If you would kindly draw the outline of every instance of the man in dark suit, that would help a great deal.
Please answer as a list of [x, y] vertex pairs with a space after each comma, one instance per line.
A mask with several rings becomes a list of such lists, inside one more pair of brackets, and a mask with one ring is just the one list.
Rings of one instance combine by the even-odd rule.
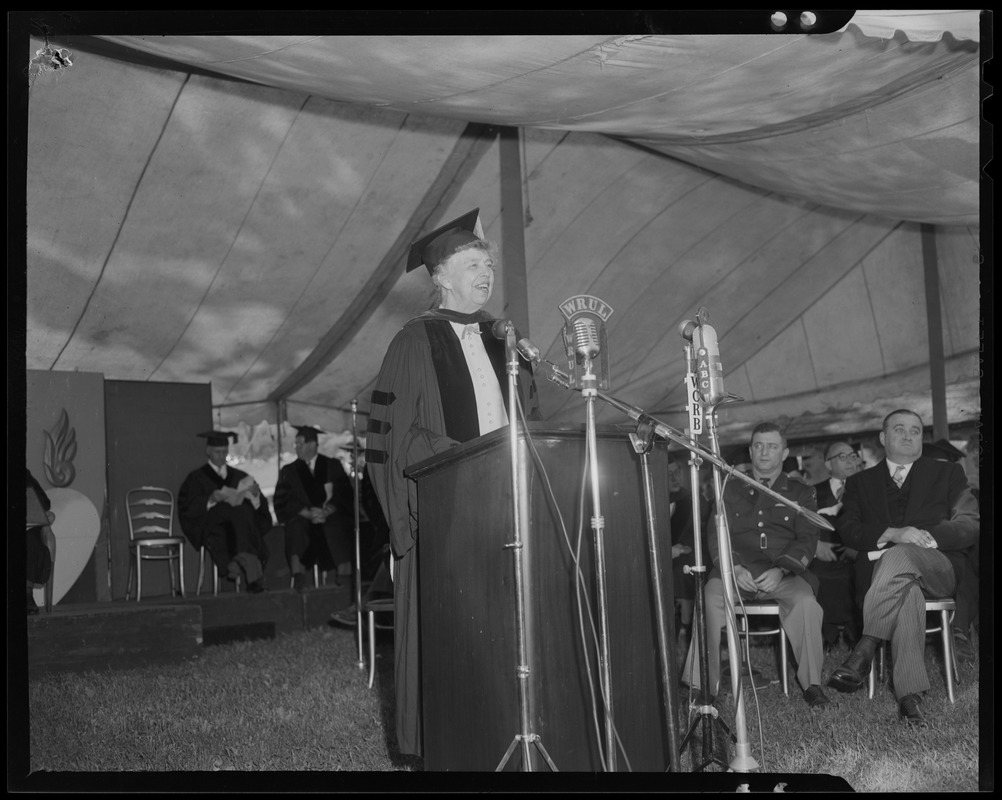
[[181, 485], [178, 495], [178, 516], [182, 531], [196, 549], [205, 546], [215, 564], [228, 580], [244, 579], [249, 593], [265, 592], [263, 576], [268, 554], [264, 539], [272, 524], [269, 503], [255, 480], [245, 472], [227, 464], [230, 439], [237, 440], [234, 432], [209, 431], [197, 435], [206, 440], [207, 463], [190, 473]]
[[[830, 704], [820, 685], [823, 659], [822, 610], [816, 599], [817, 579], [807, 568], [814, 556], [818, 539], [818, 527], [773, 498], [742, 482], [730, 480], [723, 495], [730, 538], [734, 580], [742, 598], [754, 600], [775, 600], [779, 605], [780, 623], [793, 649], [805, 701], [813, 708]], [[782, 466], [789, 453], [785, 438], [778, 426], [772, 423], [762, 423], [753, 430], [750, 449], [753, 478], [784, 497], [811, 511], [816, 510], [814, 489], [783, 474]], [[713, 568], [704, 589], [708, 672], [711, 696], [716, 694], [719, 681], [721, 632], [726, 620], [718, 538], [710, 535], [708, 544]], [[696, 689], [699, 684], [699, 649], [693, 639], [683, 670], [683, 681]]]
[[[845, 548], [837, 532], [822, 529], [817, 552], [809, 568], [820, 580], [818, 600], [824, 611], [823, 635], [827, 647], [837, 643], [841, 626], [850, 646], [855, 644], [861, 623], [856, 612], [853, 591], [853, 562], [857, 552]], [[863, 464], [851, 445], [843, 441], [834, 441], [827, 446], [824, 453], [824, 461], [830, 477], [815, 485], [819, 513], [829, 518], [834, 524], [841, 511], [845, 480], [860, 470]]]
[[339, 461], [318, 453], [320, 429], [310, 426], [296, 426], [295, 448], [298, 459], [280, 470], [274, 497], [276, 516], [285, 529], [285, 551], [293, 578], [293, 587], [300, 592], [306, 589], [305, 569], [317, 565], [326, 572], [337, 567], [339, 574], [350, 574], [353, 549], [354, 492], [352, 484]]
[[926, 616], [925, 597], [954, 597], [959, 579], [968, 573], [978, 546], [980, 522], [977, 504], [961, 466], [922, 456], [922, 419], [912, 410], [900, 409], [885, 417], [880, 438], [886, 457], [884, 461], [848, 479], [842, 512], [836, 525], [845, 545], [861, 551], [859, 557], [875, 561], [872, 580], [863, 603], [863, 635], [844, 663], [833, 672], [828, 684], [846, 693], [862, 688], [878, 644], [890, 639], [893, 659], [893, 683], [901, 718], [911, 725], [927, 726], [920, 707], [920, 694], [930, 688], [924, 660]]

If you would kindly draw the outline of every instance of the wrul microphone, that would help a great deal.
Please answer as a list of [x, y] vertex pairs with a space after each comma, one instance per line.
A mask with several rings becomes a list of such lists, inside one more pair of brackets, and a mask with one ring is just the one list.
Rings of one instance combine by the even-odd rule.
[[561, 303], [558, 308], [566, 321], [562, 332], [568, 361], [568, 370], [572, 388], [581, 388], [583, 379], [587, 377], [591, 380], [598, 379], [598, 388], [607, 389], [609, 385], [608, 353], [606, 323], [614, 309], [598, 298], [588, 295], [577, 295]]

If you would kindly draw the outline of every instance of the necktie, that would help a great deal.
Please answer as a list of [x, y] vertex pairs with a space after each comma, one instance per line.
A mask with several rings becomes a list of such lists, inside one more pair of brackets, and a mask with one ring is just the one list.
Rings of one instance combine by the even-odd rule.
[[897, 465], [895, 469], [892, 479], [900, 490], [905, 480], [904, 475], [904, 467], [901, 465]]
[[479, 324], [470, 324], [464, 326], [461, 336], [462, 340], [468, 337], [480, 337], [480, 329]]
[[845, 487], [843, 483], [838, 489], [836, 493], [836, 501], [841, 502]]

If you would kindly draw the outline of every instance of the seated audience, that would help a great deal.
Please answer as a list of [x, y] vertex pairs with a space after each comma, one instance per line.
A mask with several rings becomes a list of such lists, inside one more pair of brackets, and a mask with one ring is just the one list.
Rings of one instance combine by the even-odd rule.
[[[855, 550], [845, 548], [836, 532], [822, 529], [816, 555], [809, 568], [820, 581], [818, 600], [824, 611], [823, 633], [826, 647], [831, 647], [837, 642], [841, 632], [850, 647], [855, 644], [861, 624], [861, 615], [857, 614], [854, 596], [854, 570]], [[819, 514], [826, 516], [835, 524], [842, 508], [842, 500], [846, 479], [860, 470], [863, 463], [850, 444], [844, 441], [834, 441], [825, 448], [824, 459], [831, 476], [815, 486]]]
[[899, 705], [899, 716], [911, 726], [926, 727], [920, 696], [931, 687], [925, 665], [926, 598], [956, 597], [959, 584], [976, 574], [973, 561], [979, 544], [980, 522], [977, 504], [960, 465], [922, 456], [922, 419], [916, 412], [899, 408], [884, 419], [880, 440], [886, 453], [885, 461], [847, 478], [842, 511], [837, 521], [838, 532], [846, 546], [859, 550], [858, 558], [874, 562], [872, 581], [864, 596], [862, 636], [844, 663], [833, 672], [828, 684], [842, 692], [858, 691], [865, 683], [878, 645], [890, 640], [893, 665], [892, 686]]
[[[724, 500], [733, 560], [733, 576], [740, 597], [750, 600], [774, 600], [778, 602], [780, 623], [793, 649], [805, 701], [813, 708], [825, 706], [830, 702], [821, 687], [821, 672], [823, 660], [822, 628], [822, 610], [816, 599], [817, 579], [807, 568], [814, 556], [818, 539], [817, 526], [760, 490], [732, 477], [724, 488]], [[787, 477], [782, 470], [788, 451], [785, 438], [777, 424], [763, 423], [753, 429], [749, 451], [754, 479], [808, 510], [816, 510], [814, 489]], [[709, 536], [709, 548], [713, 569], [704, 590], [706, 613], [708, 672], [710, 684], [702, 699], [715, 697], [719, 689], [721, 632], [725, 624], [724, 590], [720, 569], [720, 554], [716, 536]], [[683, 672], [683, 680], [695, 689], [700, 685], [699, 654], [695, 639], [690, 646]]]
[[264, 537], [271, 528], [272, 520], [268, 501], [255, 480], [244, 472], [226, 463], [230, 438], [236, 440], [237, 434], [230, 432], [209, 431], [197, 435], [206, 440], [207, 462], [186, 477], [178, 492], [178, 517], [182, 531], [196, 549], [205, 547], [216, 565], [229, 581], [243, 580], [249, 593], [264, 592], [264, 568], [268, 555]]
[[38, 614], [39, 610], [34, 598], [34, 589], [39, 586], [44, 586], [51, 576], [53, 567], [52, 552], [56, 543], [50, 527], [55, 518], [48, 496], [29, 470], [27, 470], [27, 494], [26, 585], [26, 603], [28, 616]]
[[[275, 511], [278, 520], [284, 527], [286, 556], [293, 578], [293, 588], [302, 593], [306, 588], [305, 570], [315, 566], [324, 571], [337, 569], [338, 576], [350, 575], [354, 546], [354, 489], [340, 462], [318, 452], [318, 429], [311, 426], [296, 426], [295, 448], [297, 459], [281, 468], [274, 496]], [[335, 577], [334, 583], [339, 586], [339, 578]]]

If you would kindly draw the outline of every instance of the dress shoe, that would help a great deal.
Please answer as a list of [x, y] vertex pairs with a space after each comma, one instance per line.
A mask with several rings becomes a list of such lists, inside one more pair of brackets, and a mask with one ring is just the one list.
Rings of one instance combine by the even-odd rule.
[[830, 705], [830, 700], [824, 693], [820, 685], [810, 685], [803, 693], [804, 698], [808, 705], [813, 708], [824, 707]]
[[259, 579], [248, 583], [247, 588], [248, 593], [253, 594], [257, 594], [262, 593], [266, 591], [263, 581], [263, 579]]
[[854, 692], [863, 687], [869, 674], [874, 651], [873, 640], [867, 642], [865, 637], [856, 646], [842, 665], [835, 669], [828, 681], [828, 686], [847, 693]]
[[[299, 593], [304, 593], [307, 589], [307, 585], [305, 573], [301, 572], [298, 572], [293, 574], [293, 589]], [[251, 591], [250, 586], [247, 590]]]
[[926, 720], [920, 709], [920, 700], [918, 694], [909, 694], [899, 699], [899, 718], [911, 726], [923, 728], [928, 727]]

